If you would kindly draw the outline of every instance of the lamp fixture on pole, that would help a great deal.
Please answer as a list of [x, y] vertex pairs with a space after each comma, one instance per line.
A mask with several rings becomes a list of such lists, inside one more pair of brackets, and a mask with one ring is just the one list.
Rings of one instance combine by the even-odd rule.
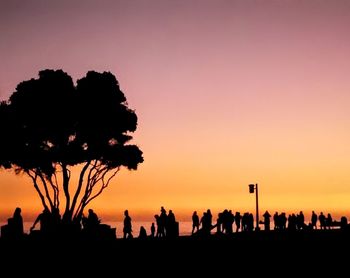
[[256, 231], [259, 231], [260, 227], [259, 229], [259, 215], [258, 198], [258, 184], [249, 184], [249, 193], [254, 193], [255, 190], [256, 196]]

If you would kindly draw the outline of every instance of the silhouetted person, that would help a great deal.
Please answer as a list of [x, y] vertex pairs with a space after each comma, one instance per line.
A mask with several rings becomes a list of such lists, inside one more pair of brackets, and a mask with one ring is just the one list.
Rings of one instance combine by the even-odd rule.
[[165, 228], [163, 224], [163, 222], [158, 214], [157, 214], [154, 216], [156, 220], [157, 228], [156, 236], [157, 238], [164, 237], [165, 237]]
[[279, 215], [279, 221], [281, 230], [285, 230], [287, 225], [287, 219], [286, 214], [287, 213], [283, 212]]
[[226, 235], [227, 234], [232, 234], [233, 230], [233, 224], [235, 220], [235, 218], [232, 212], [232, 210], [226, 210], [228, 209], [224, 210], [223, 221], [223, 227]]
[[151, 227], [151, 237], [154, 238], [155, 236], [155, 226], [154, 222], [152, 222]]
[[237, 232], [240, 230], [242, 215], [241, 217], [240, 212], [236, 212], [235, 215], [236, 233]]
[[291, 231], [296, 231], [297, 227], [297, 217], [293, 212], [290, 216], [289, 214], [288, 221], [288, 230]]
[[319, 216], [320, 228], [322, 229], [326, 229], [326, 218], [323, 213], [322, 211]]
[[100, 223], [100, 221], [96, 213], [91, 209], [89, 209], [88, 212], [88, 216], [86, 217], [83, 216], [83, 223], [84, 229], [85, 229], [90, 232], [97, 231], [98, 227]]
[[8, 219], [8, 235], [12, 238], [19, 238], [23, 236], [24, 232], [23, 223], [23, 219], [21, 215], [21, 208], [17, 207], [14, 212], [13, 217]]
[[139, 235], [139, 239], [146, 239], [147, 237], [146, 229], [142, 226], [141, 225]]
[[274, 226], [274, 230], [279, 230], [281, 227], [280, 221], [280, 217], [277, 211], [276, 211], [274, 215], [273, 216]]
[[37, 223], [39, 222], [40, 226], [40, 231], [42, 234], [46, 234], [50, 232], [51, 230], [52, 225], [51, 224], [51, 220], [52, 220], [50, 211], [46, 208], [38, 215], [38, 216], [30, 229], [30, 231], [34, 230]]
[[124, 221], [123, 234], [123, 238], [133, 238], [132, 231], [131, 217], [129, 215], [128, 210], [125, 210], [124, 213]]
[[252, 213], [249, 213], [248, 216], [248, 231], [250, 231], [250, 232], [254, 230], [254, 217]]
[[264, 230], [266, 231], [270, 231], [270, 218], [271, 216], [267, 210], [266, 210], [264, 214], [263, 213], [264, 221]]
[[192, 234], [194, 234], [195, 230], [198, 231], [199, 229], [199, 223], [200, 225], [199, 217], [196, 210], [195, 212], [194, 210], [192, 217]]
[[249, 213], [247, 212], [245, 212], [242, 217], [242, 231], [248, 231], [248, 223]]
[[305, 229], [305, 219], [304, 215], [302, 211], [301, 210], [297, 217], [297, 226], [298, 230]]
[[201, 222], [202, 227], [201, 229], [202, 235], [207, 236], [209, 236], [213, 227], [212, 222], [212, 215], [210, 209], [209, 209], [205, 212], [204, 212], [200, 222]]
[[175, 216], [172, 210], [169, 210], [168, 217], [168, 221], [169, 223], [173, 223], [176, 222]]
[[317, 214], [313, 211], [312, 210], [311, 222], [312, 228], [317, 229], [317, 221], [318, 217]]
[[165, 236], [166, 236], [168, 232], [167, 228], [167, 224], [168, 216], [167, 216], [165, 208], [162, 205], [161, 210], [161, 212], [159, 218], [161, 230], [164, 235]]
[[166, 211], [164, 207], [162, 205], [161, 207], [161, 213], [166, 214]]
[[213, 228], [212, 221], [212, 214], [210, 209], [207, 209], [206, 218], [207, 216], [207, 223], [209, 231], [209, 234], [212, 228]]
[[343, 230], [347, 229], [348, 225], [348, 221], [346, 217], [344, 216], [342, 216], [340, 222], [340, 228]]
[[330, 213], [328, 213], [327, 216], [326, 221], [326, 225], [328, 229], [331, 229], [333, 222], [333, 221], [332, 217]]
[[169, 237], [177, 237], [179, 234], [179, 224], [176, 220], [175, 216], [172, 210], [169, 210], [169, 212], [167, 218], [166, 236]]
[[217, 230], [216, 234], [217, 232], [217, 234], [222, 233], [224, 232], [225, 228], [223, 224], [224, 222], [224, 215], [225, 211], [220, 213], [219, 212], [216, 224]]

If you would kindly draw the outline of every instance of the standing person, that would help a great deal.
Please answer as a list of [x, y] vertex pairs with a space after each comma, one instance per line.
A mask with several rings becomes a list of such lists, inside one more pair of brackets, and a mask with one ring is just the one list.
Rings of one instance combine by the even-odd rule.
[[157, 228], [156, 237], [158, 237], [156, 238], [165, 237], [165, 228], [162, 221], [161, 222], [161, 217], [157, 214], [154, 216], [156, 220]]
[[240, 212], [236, 212], [235, 215], [236, 233], [237, 232], [239, 232], [241, 225], [242, 215], [241, 217]]
[[314, 212], [316, 211], [312, 211], [311, 222], [312, 227], [313, 229], [317, 229], [317, 221], [318, 217], [316, 213]]
[[166, 236], [168, 232], [167, 227], [167, 222], [168, 216], [167, 216], [165, 208], [162, 205], [161, 210], [161, 212], [159, 218], [161, 230], [163, 233], [165, 238], [165, 236]]
[[199, 229], [200, 220], [199, 222], [199, 217], [196, 210], [195, 212], [194, 210], [192, 217], [192, 233], [193, 235], [196, 229], [197, 233]]
[[270, 218], [271, 216], [267, 210], [266, 210], [263, 216], [264, 218], [264, 230], [266, 231], [270, 231]]
[[128, 210], [125, 210], [124, 213], [125, 218], [124, 219], [123, 238], [133, 238], [132, 231], [131, 217], [129, 215]]
[[174, 237], [178, 235], [176, 221], [175, 216], [172, 210], [169, 210], [169, 212], [167, 216], [166, 225], [167, 225], [166, 228], [167, 233], [166, 234], [167, 237]]
[[329, 229], [331, 229], [333, 222], [333, 221], [332, 217], [330, 213], [328, 213], [326, 220], [326, 227]]
[[299, 215], [297, 217], [297, 228], [298, 230], [305, 229], [306, 225], [305, 224], [305, 219], [304, 215], [302, 211], [300, 211]]
[[155, 226], [154, 222], [152, 222], [151, 229], [151, 237], [154, 238], [155, 236]]
[[274, 215], [273, 216], [274, 226], [274, 230], [278, 230], [281, 229], [280, 218], [280, 217], [277, 211], [276, 211]]
[[324, 212], [320, 212], [319, 218], [320, 226], [321, 231], [322, 229], [326, 229], [326, 218], [324, 214], [322, 213]]

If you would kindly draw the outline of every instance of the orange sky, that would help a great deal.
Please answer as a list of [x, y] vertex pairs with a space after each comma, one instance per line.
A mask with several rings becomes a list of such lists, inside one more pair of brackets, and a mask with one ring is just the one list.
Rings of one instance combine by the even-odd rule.
[[[303, 211], [308, 216], [312, 210], [330, 212], [337, 216], [344, 214], [350, 217], [350, 177], [349, 173], [350, 141], [350, 35], [350, 5], [348, 1], [305, 0], [301, 1], [260, 1], [256, 0], [224, 1], [84, 1], [83, 8], [80, 1], [53, 1], [49, 4], [41, 0], [21, 1], [2, 1], [0, 8], [0, 93], [1, 99], [7, 99], [20, 81], [36, 77], [39, 70], [46, 68], [61, 68], [76, 79], [82, 77], [88, 70], [111, 71], [116, 75], [131, 107], [139, 116], [139, 125], [133, 140], [144, 152], [145, 162], [134, 172], [123, 170], [101, 197], [90, 206], [104, 219], [122, 219], [124, 209], [129, 209], [133, 219], [150, 219], [163, 206], [174, 211], [180, 219], [189, 220], [193, 209], [200, 211], [210, 208], [215, 211], [226, 209], [255, 211], [255, 196], [248, 192], [248, 183], [259, 183], [260, 211]], [[20, 205], [27, 220], [41, 211], [39, 199], [28, 179], [3, 170], [0, 174], [0, 220], [6, 219]]]

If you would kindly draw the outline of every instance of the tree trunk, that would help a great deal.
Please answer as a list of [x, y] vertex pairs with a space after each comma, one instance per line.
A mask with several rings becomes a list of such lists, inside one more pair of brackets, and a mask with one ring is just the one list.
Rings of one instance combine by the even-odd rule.
[[63, 190], [65, 195], [66, 201], [65, 211], [62, 219], [64, 223], [71, 223], [72, 221], [72, 215], [70, 212], [70, 202], [69, 183], [69, 177], [68, 170], [65, 164], [62, 164], [62, 168], [63, 174], [62, 172], [63, 178]]

